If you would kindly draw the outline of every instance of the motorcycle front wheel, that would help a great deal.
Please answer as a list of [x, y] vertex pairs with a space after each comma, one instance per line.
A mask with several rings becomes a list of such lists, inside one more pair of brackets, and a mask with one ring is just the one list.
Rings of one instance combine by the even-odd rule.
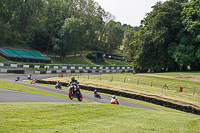
[[73, 99], [72, 90], [69, 90], [69, 98], [72, 100]]

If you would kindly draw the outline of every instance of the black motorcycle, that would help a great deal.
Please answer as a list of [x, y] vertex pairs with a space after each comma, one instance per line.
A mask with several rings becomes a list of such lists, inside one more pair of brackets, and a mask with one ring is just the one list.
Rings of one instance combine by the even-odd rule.
[[54, 87], [57, 89], [62, 89], [62, 88], [61, 84], [59, 84]]
[[33, 79], [32, 78], [32, 76], [30, 75], [26, 78], [29, 80]]
[[18, 77], [14, 80], [16, 81], [19, 81], [20, 77]]
[[101, 97], [99, 93], [97, 91], [95, 94], [94, 92], [94, 97], [99, 98], [100, 100]]

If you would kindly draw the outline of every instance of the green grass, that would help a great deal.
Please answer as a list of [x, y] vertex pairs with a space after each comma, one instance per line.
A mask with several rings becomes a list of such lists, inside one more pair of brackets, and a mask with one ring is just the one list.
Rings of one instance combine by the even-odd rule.
[[[186, 132], [199, 132], [200, 126], [200, 116], [187, 113], [170, 109], [156, 105], [151, 104], [136, 100], [120, 97], [117, 98], [121, 99], [126, 100], [150, 106], [156, 108], [163, 109], [157, 111], [155, 110], [143, 109], [125, 106], [121, 106], [105, 104], [83, 103], [85, 104], [63, 103], [0, 103], [0, 132], [7, 133], [31, 133], [40, 132], [44, 133], [63, 132], [92, 132], [101, 133], [120, 132], [118, 133], [125, 132], [129, 133], [136, 132], [158, 132], [162, 133], [175, 132], [181, 133]], [[0, 81], [0, 88], [9, 89], [28, 92], [37, 94], [54, 96], [63, 98], [63, 95], [52, 94], [45, 91], [8, 82]], [[104, 80], [103, 83], [107, 85], [107, 81]], [[62, 78], [64, 80], [70, 80], [67, 78]], [[79, 77], [79, 81], [84, 80]], [[92, 79], [86, 80], [93, 81]], [[125, 73], [123, 76], [127, 76]], [[57, 81], [60, 78], [56, 78]], [[108, 95], [106, 94], [100, 94], [103, 95]]]
[[62, 59], [58, 58], [50, 58], [52, 59], [52, 63], [55, 64], [82, 64], [97, 65], [128, 65], [130, 64], [123, 61], [117, 60], [107, 59], [103, 59], [106, 61], [102, 62], [92, 62], [86, 58], [79, 56], [75, 56], [77, 57], [70, 57], [60, 58]]
[[124, 61], [118, 60], [109, 59], [105, 59], [106, 61], [107, 62], [108, 62], [112, 65], [130, 65], [130, 64]]
[[83, 57], [79, 56], [75, 56], [77, 57], [70, 57], [60, 58], [62, 59], [58, 58], [51, 58], [52, 62], [52, 64], [93, 64], [90, 62], [86, 61]]
[[2, 56], [0, 54], [0, 62], [7, 62], [8, 60]]
[[[47, 91], [34, 88], [26, 86], [13, 83], [5, 81], [0, 80], [0, 87], [1, 89], [5, 89], [19, 91], [27, 92], [36, 94], [45, 95], [52, 96], [56, 97], [65, 98], [67, 99], [68, 97], [64, 95], [58, 94], [51, 92]], [[29, 82], [30, 84], [30, 81]]]
[[183, 113], [178, 113], [163, 111], [159, 111], [144, 109], [137, 108], [125, 106], [121, 106], [102, 104], [83, 104], [61, 103], [0, 103], [0, 132], [7, 133], [33, 133], [37, 132], [48, 133], [60, 132], [63, 133], [68, 132], [72, 133], [81, 132], [87, 132], [106, 133], [115, 132], [120, 133], [125, 132], [129, 133], [138, 132], [161, 132], [159, 133], [177, 132], [181, 133], [186, 132], [199, 132], [200, 126], [200, 117], [196, 115]]

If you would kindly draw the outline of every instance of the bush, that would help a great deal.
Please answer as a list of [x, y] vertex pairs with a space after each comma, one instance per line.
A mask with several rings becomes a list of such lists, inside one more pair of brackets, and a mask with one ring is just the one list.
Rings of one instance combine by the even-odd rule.
[[89, 52], [86, 54], [86, 58], [87, 58], [94, 61], [97, 59], [96, 55], [91, 52]]

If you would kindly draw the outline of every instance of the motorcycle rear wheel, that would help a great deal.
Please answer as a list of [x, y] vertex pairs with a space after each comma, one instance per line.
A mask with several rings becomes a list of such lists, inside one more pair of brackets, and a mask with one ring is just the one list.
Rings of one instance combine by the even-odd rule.
[[79, 101], [82, 101], [83, 99], [83, 97], [81, 93], [79, 93], [78, 98]]

